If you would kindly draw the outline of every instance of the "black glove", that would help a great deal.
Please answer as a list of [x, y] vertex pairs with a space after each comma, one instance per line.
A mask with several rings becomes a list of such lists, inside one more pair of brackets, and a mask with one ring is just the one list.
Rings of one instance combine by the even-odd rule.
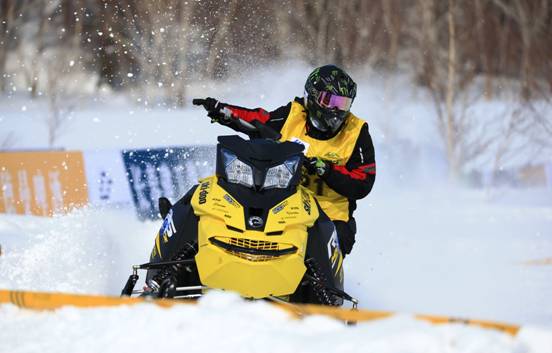
[[210, 117], [212, 122], [218, 122], [222, 124], [227, 124], [231, 122], [232, 116], [230, 110], [226, 108], [226, 105], [211, 97], [208, 97], [204, 99], [193, 99], [192, 104], [199, 106], [203, 106], [208, 113], [207, 115]]
[[351, 252], [352, 249], [355, 242], [355, 236], [357, 231], [356, 226], [356, 221], [352, 216], [348, 222], [340, 221], [333, 221], [336, 228], [340, 248], [344, 257]]
[[331, 163], [327, 161], [321, 159], [317, 157], [306, 158], [305, 164], [308, 174], [313, 175], [318, 175], [319, 177], [323, 177], [327, 175], [329, 172], [331, 165]]
[[352, 249], [355, 242], [355, 234], [349, 233], [338, 233], [338, 237], [340, 246], [340, 248], [344, 257], [350, 253]]

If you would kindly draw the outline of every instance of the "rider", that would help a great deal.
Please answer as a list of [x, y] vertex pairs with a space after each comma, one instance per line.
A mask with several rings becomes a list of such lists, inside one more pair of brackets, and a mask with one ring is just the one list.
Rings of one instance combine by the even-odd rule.
[[250, 109], [219, 102], [213, 98], [203, 99], [193, 103], [202, 105], [212, 119], [237, 131], [246, 133], [250, 132], [240, 120], [251, 123], [257, 121], [280, 132], [282, 141], [287, 140], [304, 144], [307, 159], [306, 168], [302, 184], [314, 192], [321, 207], [334, 223], [337, 231], [339, 243], [343, 254], [349, 254], [355, 242], [356, 223], [352, 213], [356, 208], [356, 201], [365, 197], [371, 190], [375, 180], [376, 170], [374, 147], [368, 129], [368, 124], [350, 112], [351, 105], [356, 95], [356, 84], [345, 71], [333, 65], [325, 65], [314, 70], [306, 80], [304, 97], [297, 97], [291, 102], [270, 112], [260, 108]]

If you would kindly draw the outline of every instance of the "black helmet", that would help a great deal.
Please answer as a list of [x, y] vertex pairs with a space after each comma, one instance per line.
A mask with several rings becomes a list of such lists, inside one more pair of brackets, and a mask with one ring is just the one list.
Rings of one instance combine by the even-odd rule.
[[326, 65], [316, 69], [309, 75], [305, 84], [305, 94], [304, 99], [309, 121], [314, 128], [327, 135], [334, 135], [339, 131], [348, 115], [351, 105], [356, 95], [356, 84], [345, 71], [333, 65]]

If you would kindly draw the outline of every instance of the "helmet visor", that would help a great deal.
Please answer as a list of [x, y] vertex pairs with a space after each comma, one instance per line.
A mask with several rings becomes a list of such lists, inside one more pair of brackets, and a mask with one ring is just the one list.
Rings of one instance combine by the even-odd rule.
[[317, 101], [320, 106], [329, 109], [337, 109], [343, 111], [349, 111], [351, 107], [353, 99], [349, 97], [342, 96], [336, 95], [326, 91], [321, 91], [317, 97]]

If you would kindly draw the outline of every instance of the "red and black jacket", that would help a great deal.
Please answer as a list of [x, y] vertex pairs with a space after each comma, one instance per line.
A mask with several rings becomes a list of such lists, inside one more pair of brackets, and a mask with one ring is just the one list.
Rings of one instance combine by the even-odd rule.
[[[349, 209], [351, 216], [356, 206], [355, 200], [361, 199], [369, 194], [375, 181], [376, 173], [375, 153], [372, 139], [369, 133], [368, 124], [364, 123], [356, 142], [354, 150], [345, 166], [332, 165], [331, 170], [323, 178], [327, 185], [350, 200], [350, 205]], [[291, 102], [286, 105], [269, 112], [261, 108], [250, 109], [242, 107], [225, 104], [225, 107], [232, 112], [233, 117], [249, 122], [256, 120], [272, 128], [277, 131], [281, 130], [291, 110]], [[309, 124], [307, 118], [307, 133], [312, 137], [319, 140], [326, 140], [334, 136], [324, 136]], [[235, 130], [240, 132], [247, 133], [238, 123], [230, 123], [229, 126]], [[295, 98], [295, 102], [299, 103], [304, 106], [302, 98]]]

